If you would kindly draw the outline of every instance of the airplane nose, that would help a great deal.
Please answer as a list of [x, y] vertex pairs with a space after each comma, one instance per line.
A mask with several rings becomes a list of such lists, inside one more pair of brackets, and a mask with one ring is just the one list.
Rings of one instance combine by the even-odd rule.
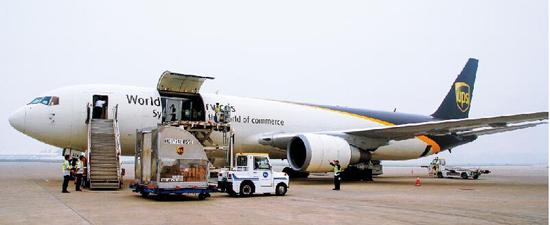
[[10, 115], [8, 120], [9, 120], [10, 125], [17, 130], [23, 133], [25, 132], [25, 118], [26, 116], [25, 107], [23, 107], [15, 111]]

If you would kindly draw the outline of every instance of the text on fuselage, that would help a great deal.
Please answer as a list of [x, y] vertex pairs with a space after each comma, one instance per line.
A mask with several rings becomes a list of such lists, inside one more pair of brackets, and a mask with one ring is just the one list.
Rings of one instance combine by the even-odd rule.
[[160, 97], [155, 97], [157, 98], [151, 97], [139, 97], [139, 95], [127, 95], [129, 94], [126, 95], [128, 102], [128, 104], [143, 105], [157, 106], [161, 106], [161, 101]]

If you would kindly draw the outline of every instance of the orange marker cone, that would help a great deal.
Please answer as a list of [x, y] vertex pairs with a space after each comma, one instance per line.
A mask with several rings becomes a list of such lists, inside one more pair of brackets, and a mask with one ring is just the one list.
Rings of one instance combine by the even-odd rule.
[[421, 186], [421, 182], [420, 177], [418, 177], [416, 178], [416, 182], [415, 186]]

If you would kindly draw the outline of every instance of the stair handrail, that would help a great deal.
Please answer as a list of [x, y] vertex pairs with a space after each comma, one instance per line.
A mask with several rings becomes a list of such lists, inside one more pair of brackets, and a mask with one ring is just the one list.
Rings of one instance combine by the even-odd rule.
[[113, 109], [113, 127], [115, 139], [116, 156], [117, 160], [117, 176], [119, 184], [120, 184], [122, 180], [121, 171], [121, 162], [120, 158], [121, 154], [120, 132], [118, 124], [118, 105], [119, 107], [118, 103]]
[[91, 171], [90, 162], [91, 164], [90, 154], [92, 149], [91, 148], [91, 138], [92, 134], [91, 130], [92, 126], [92, 119], [93, 107], [91, 103], [87, 103], [87, 117], [86, 121], [87, 127], [87, 146], [86, 155], [87, 179], [91, 179]]

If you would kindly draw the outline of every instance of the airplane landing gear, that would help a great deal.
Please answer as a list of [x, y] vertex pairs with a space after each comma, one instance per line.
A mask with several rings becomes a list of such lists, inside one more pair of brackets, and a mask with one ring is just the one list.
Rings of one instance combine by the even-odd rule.
[[348, 181], [361, 181], [359, 180], [368, 181], [373, 181], [372, 170], [373, 169], [364, 169], [353, 166], [349, 166], [348, 168], [344, 170], [341, 174], [342, 179]]
[[360, 163], [348, 166], [348, 168], [343, 171], [341, 175], [343, 180], [354, 181], [361, 181], [359, 180], [368, 181], [373, 181], [373, 176], [382, 174], [382, 166], [379, 161], [371, 161], [367, 163]]

